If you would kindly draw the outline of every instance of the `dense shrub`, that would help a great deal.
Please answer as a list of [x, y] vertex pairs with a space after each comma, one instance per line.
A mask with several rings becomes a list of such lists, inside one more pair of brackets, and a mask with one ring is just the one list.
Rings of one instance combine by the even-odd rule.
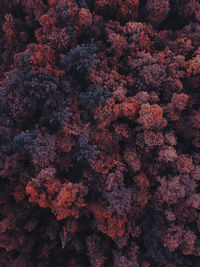
[[0, 267], [33, 267], [37, 266], [96, 267], [112, 266], [121, 267], [200, 267], [200, 261], [200, 131], [200, 24], [200, 2], [195, 0], [13, 0], [0, 0]]

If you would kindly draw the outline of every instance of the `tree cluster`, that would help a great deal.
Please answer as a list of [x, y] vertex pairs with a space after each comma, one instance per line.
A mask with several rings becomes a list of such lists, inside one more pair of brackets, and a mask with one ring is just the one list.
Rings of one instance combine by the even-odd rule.
[[200, 3], [196, 0], [52, 0], [0, 0], [0, 204], [0, 267], [33, 267], [37, 266], [96, 267], [112, 266], [121, 267], [162, 267], [200, 267], [200, 105]]

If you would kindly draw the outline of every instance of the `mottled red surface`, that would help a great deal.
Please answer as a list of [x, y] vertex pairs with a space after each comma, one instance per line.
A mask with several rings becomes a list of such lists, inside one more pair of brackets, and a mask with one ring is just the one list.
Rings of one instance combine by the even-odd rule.
[[42, 267], [46, 266], [87, 267], [150, 267], [200, 267], [200, 78], [200, 3], [196, 0], [15, 0], [0, 0], [0, 267]]

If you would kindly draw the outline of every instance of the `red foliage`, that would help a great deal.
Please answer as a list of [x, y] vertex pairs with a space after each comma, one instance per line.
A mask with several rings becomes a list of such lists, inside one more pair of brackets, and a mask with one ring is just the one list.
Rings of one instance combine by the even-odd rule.
[[169, 204], [177, 203], [179, 198], [184, 198], [185, 196], [185, 187], [180, 182], [180, 177], [176, 176], [177, 177], [170, 177], [167, 179], [164, 177], [157, 177], [157, 179], [160, 183], [160, 185], [156, 193], [156, 196], [161, 203], [165, 202]]
[[158, 127], [163, 127], [164, 121], [163, 116], [163, 112], [162, 108], [158, 105], [157, 104], [151, 105], [149, 103], [147, 104], [143, 104], [141, 107], [139, 114], [138, 123], [140, 123], [144, 129], [152, 129]]
[[99, 231], [109, 236], [114, 239], [114, 238], [123, 236], [125, 232], [125, 225], [127, 221], [127, 219], [125, 215], [123, 216], [119, 216], [111, 213], [104, 204], [105, 203], [93, 203], [95, 204], [91, 204], [90, 208], [95, 217]]
[[177, 161], [177, 167], [179, 172], [182, 173], [190, 173], [194, 168], [193, 164], [192, 157], [191, 157], [188, 155], [181, 154], [183, 155], [179, 155]]
[[200, 3], [196, 0], [149, 0], [145, 1], [133, 0], [58, 0], [1, 0], [0, 19], [0, 211], [0, 266], [72, 266], [136, 266], [166, 266], [170, 267], [189, 266], [199, 267], [200, 246], [198, 234], [200, 230], [200, 195], [199, 191], [200, 175], [200, 110], [199, 106], [200, 42]]
[[127, 147], [124, 153], [124, 159], [127, 164], [131, 167], [134, 172], [136, 172], [140, 171], [141, 167], [141, 163], [140, 156], [136, 151], [136, 149], [129, 147]]
[[138, 12], [139, 0], [129, 1], [131, 0], [124, 0], [126, 1], [118, 0], [110, 0], [112, 1], [104, 0], [95, 0], [95, 9], [96, 11], [101, 13], [102, 14], [105, 12], [111, 15], [111, 16], [115, 16], [116, 19], [124, 22], [125, 21], [132, 20], [136, 18], [138, 14]]
[[170, 10], [170, 5], [169, 0], [147, 0], [146, 8], [147, 12], [147, 17], [150, 22], [154, 25], [158, 25], [162, 23], [167, 17], [168, 13]]
[[40, 207], [46, 208], [50, 208], [57, 218], [57, 220], [62, 220], [71, 216], [78, 218], [80, 209], [84, 207], [85, 205], [83, 197], [87, 194], [87, 187], [85, 187], [81, 184], [73, 184], [70, 182], [62, 184], [58, 181], [53, 178], [54, 174], [54, 169], [44, 169], [37, 178], [31, 180], [26, 187], [26, 194], [30, 196], [29, 201], [33, 203], [38, 203]]

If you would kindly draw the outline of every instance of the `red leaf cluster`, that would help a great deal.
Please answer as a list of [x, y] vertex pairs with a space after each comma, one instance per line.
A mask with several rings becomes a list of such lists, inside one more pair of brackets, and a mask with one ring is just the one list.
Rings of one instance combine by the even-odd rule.
[[68, 266], [72, 267], [103, 266], [130, 267], [135, 266], [200, 267], [200, 261], [200, 120], [200, 2], [195, 0], [28, 0], [0, 0], [0, 267]]

